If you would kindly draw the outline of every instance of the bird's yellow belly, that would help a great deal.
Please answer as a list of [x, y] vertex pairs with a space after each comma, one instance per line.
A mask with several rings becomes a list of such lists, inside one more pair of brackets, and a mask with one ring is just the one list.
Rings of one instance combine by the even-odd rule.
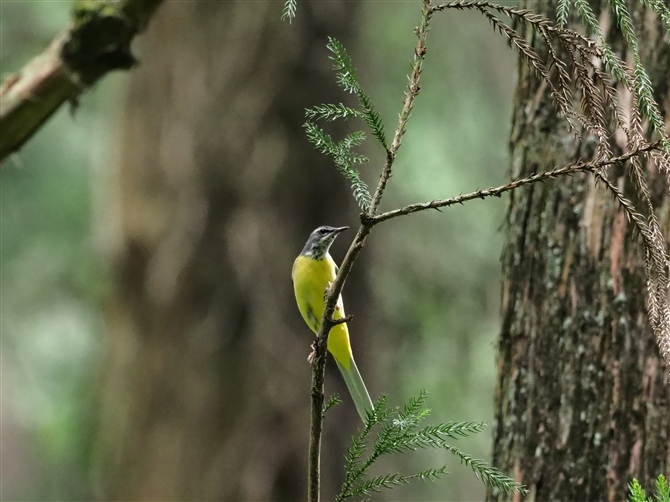
[[[325, 305], [324, 296], [326, 289], [335, 278], [335, 264], [327, 254], [323, 259], [317, 260], [304, 256], [299, 256], [294, 263], [292, 276], [297, 303], [302, 316], [312, 331], [317, 332], [322, 318]], [[351, 355], [351, 351], [346, 323], [335, 326], [331, 331], [328, 340], [328, 349], [339, 362], [348, 368]], [[344, 316], [343, 304], [340, 296], [333, 318], [337, 319]]]

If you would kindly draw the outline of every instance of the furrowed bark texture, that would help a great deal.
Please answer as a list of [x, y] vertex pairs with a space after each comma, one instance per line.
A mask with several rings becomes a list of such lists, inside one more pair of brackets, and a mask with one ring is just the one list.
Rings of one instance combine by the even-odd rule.
[[[304, 500], [306, 489], [306, 456], [309, 426], [310, 366], [307, 361], [313, 335], [299, 315], [291, 283], [291, 266], [312, 229], [321, 224], [342, 224], [357, 212], [346, 181], [306, 140], [302, 126], [305, 107], [341, 99], [326, 51], [327, 36], [336, 33], [348, 44], [357, 5], [338, 1], [300, 4], [299, 16], [291, 25], [280, 21], [281, 7], [275, 2], [167, 2], [142, 40], [145, 63], [132, 76], [124, 120], [119, 171], [119, 251], [113, 263], [115, 291], [109, 310], [109, 352], [101, 392], [102, 413], [97, 447], [102, 477], [101, 500]], [[340, 427], [323, 438], [329, 457], [338, 459], [352, 429]], [[340, 477], [341, 461], [324, 462], [324, 493], [331, 498]], [[365, 310], [367, 294], [351, 289], [351, 304]], [[334, 364], [328, 384], [346, 394]], [[351, 405], [351, 424], [359, 421]], [[347, 244], [344, 236], [335, 254]], [[349, 407], [339, 406], [335, 417]]]
[[[527, 497], [488, 493], [488, 500], [587, 501], [621, 501], [627, 497], [626, 485], [635, 476], [650, 490], [658, 473], [668, 474], [670, 462], [670, 387], [665, 383], [669, 369], [664, 367], [646, 315], [645, 281], [639, 240], [635, 238], [625, 217], [607, 192], [588, 175], [582, 174], [521, 188], [511, 193], [506, 222], [507, 242], [503, 252], [502, 325], [499, 347], [493, 463], [529, 487]], [[593, 157], [594, 142], [573, 140], [563, 120], [555, 114], [546, 88], [524, 62], [519, 65], [511, 141], [511, 179]], [[667, 117], [670, 52], [661, 27], [655, 17], [638, 9], [634, 13], [641, 38], [642, 57], [658, 93], [656, 97]], [[666, 240], [670, 232], [668, 185], [664, 177], [649, 166], [647, 173]], [[624, 175], [623, 168], [608, 168], [610, 179], [630, 197], [634, 197], [630, 181]], [[520, 5], [554, 18], [555, 2], [525, 2]], [[605, 3], [595, 7], [606, 34], [611, 21]], [[538, 48], [542, 42], [529, 29], [525, 36]], [[622, 51], [621, 43], [614, 42], [615, 49]], [[623, 60], [630, 60], [630, 54], [622, 53]]]

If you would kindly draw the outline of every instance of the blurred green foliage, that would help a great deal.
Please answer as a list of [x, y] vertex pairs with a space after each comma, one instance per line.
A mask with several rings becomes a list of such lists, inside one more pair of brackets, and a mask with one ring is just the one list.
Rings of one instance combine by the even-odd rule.
[[[88, 434], [92, 426], [92, 399], [100, 360], [103, 323], [101, 304], [110, 290], [103, 259], [95, 250], [92, 185], [104, 144], [100, 131], [106, 119], [99, 111], [97, 92], [93, 92], [84, 98], [82, 107], [73, 118], [67, 109], [62, 109], [19, 154], [9, 159], [0, 171], [0, 201], [1, 339], [3, 439], [14, 439], [3, 442], [3, 500], [32, 500], [90, 498], [86, 476]], [[68, 21], [70, 2], [29, 1], [2, 2], [0, 20], [0, 64], [3, 77], [18, 70], [32, 57], [40, 53]], [[11, 469], [21, 458], [35, 470]]]
[[[113, 76], [85, 96], [74, 120], [64, 108], [0, 172], [2, 387], [4, 428], [15, 422], [35, 459], [33, 470], [3, 482], [3, 498], [17, 500], [92, 498], [88, 466], [89, 435], [94, 425], [94, 393], [104, 348], [103, 308], [110, 291], [110, 279], [102, 252], [106, 229], [100, 227], [109, 197], [100, 188], [110, 176], [110, 150], [116, 147], [114, 127], [123, 77]], [[409, 216], [376, 227], [368, 248], [374, 258], [370, 274], [382, 323], [378, 336], [386, 336], [389, 349], [379, 361], [378, 377], [393, 375], [395, 388], [383, 389], [398, 402], [426, 387], [434, 417], [441, 421], [491, 421], [493, 411], [494, 357], [498, 310], [500, 234], [504, 202], [490, 199], [443, 211]], [[514, 56], [483, 20], [470, 13], [436, 14], [428, 39], [428, 54], [419, 95], [383, 208], [444, 197], [502, 182], [506, 172], [506, 146], [511, 105]], [[419, 18], [420, 2], [364, 2], [359, 28], [362, 44], [353, 52], [361, 80], [390, 130], [394, 129], [415, 41], [413, 29]], [[66, 22], [71, 2], [32, 1], [4, 2], [0, 4], [0, 60], [3, 76], [19, 69], [31, 57], [39, 53]], [[397, 489], [390, 498], [397, 500], [481, 500], [482, 487], [469, 475], [449, 475], [441, 482]], [[465, 450], [480, 458], [489, 458], [490, 435], [484, 433], [463, 446]], [[371, 163], [361, 171], [370, 186], [376, 186], [381, 149], [370, 148]], [[425, 452], [426, 467], [444, 461], [439, 452]], [[3, 457], [17, 454], [4, 448]], [[456, 463], [448, 470], [459, 473]], [[423, 466], [405, 466], [414, 471]]]

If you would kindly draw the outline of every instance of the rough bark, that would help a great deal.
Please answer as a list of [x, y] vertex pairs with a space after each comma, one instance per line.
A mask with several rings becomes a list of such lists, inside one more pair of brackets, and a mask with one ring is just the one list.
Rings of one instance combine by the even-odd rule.
[[[310, 368], [306, 360], [312, 340], [295, 307], [290, 277], [291, 265], [310, 231], [320, 224], [344, 224], [353, 205], [347, 185], [331, 165], [308, 145], [301, 127], [304, 107], [341, 98], [325, 50], [327, 34], [346, 40], [357, 8], [354, 3], [338, 1], [300, 4], [300, 14], [293, 24], [279, 22], [280, 10], [274, 2], [169, 2], [156, 18], [144, 40], [145, 63], [132, 78], [123, 129], [119, 203], [120, 249], [114, 263], [115, 295], [109, 309], [110, 339], [102, 396], [99, 454], [104, 500], [300, 500], [305, 498]], [[339, 462], [325, 462], [326, 493], [331, 492]], [[326, 447], [335, 440], [341, 446], [343, 440], [332, 433], [326, 437]]]
[[[615, 201], [587, 174], [534, 185], [511, 194], [506, 221], [507, 242], [503, 252], [502, 327], [499, 343], [493, 463], [529, 487], [526, 498], [489, 493], [488, 500], [590, 501], [618, 501], [626, 499], [626, 485], [634, 476], [651, 489], [654, 477], [670, 469], [670, 386], [665, 382], [669, 369], [664, 367], [645, 312], [645, 280], [639, 243]], [[593, 141], [576, 142], [553, 109], [546, 88], [523, 62], [519, 64], [511, 140], [511, 178], [521, 177], [593, 156]], [[644, 64], [648, 67], [667, 118], [670, 50], [656, 17], [636, 8]], [[665, 178], [648, 165], [647, 172], [666, 239], [670, 234], [670, 200]], [[622, 169], [608, 169], [610, 179], [630, 196], [633, 190]], [[555, 2], [524, 2], [520, 5], [554, 17]], [[614, 33], [606, 3], [595, 7], [605, 30]], [[529, 30], [527, 36], [537, 48], [542, 44]]]

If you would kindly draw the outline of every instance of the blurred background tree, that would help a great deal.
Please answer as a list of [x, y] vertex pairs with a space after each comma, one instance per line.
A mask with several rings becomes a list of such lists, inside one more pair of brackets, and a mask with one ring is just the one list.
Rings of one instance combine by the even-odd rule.
[[[3, 498], [15, 500], [80, 499], [100, 498], [125, 500], [248, 499], [296, 500], [304, 495], [310, 371], [305, 361], [311, 339], [295, 308], [290, 281], [291, 264], [311, 229], [320, 224], [354, 224], [357, 212], [345, 183], [324, 158], [312, 152], [301, 131], [303, 108], [339, 98], [325, 48], [327, 35], [336, 36], [351, 48], [362, 79], [389, 124], [396, 117], [413, 45], [420, 3], [305, 3], [293, 25], [279, 22], [280, 4], [239, 2], [166, 2], [137, 46], [141, 66], [130, 75], [111, 76], [86, 96], [73, 122], [63, 110], [18, 156], [2, 170], [2, 294]], [[345, 288], [357, 360], [373, 395], [389, 392], [396, 403], [426, 387], [434, 416], [442, 420], [491, 420], [494, 366], [493, 345], [497, 329], [501, 202], [496, 200], [403, 219], [379, 227]], [[465, 12], [435, 18], [422, 89], [389, 192], [388, 206], [453, 194], [504, 180], [514, 56], [479, 17]], [[41, 49], [67, 20], [68, 3], [2, 3], [2, 71], [13, 71]], [[324, 498], [331, 495], [341, 479], [342, 451], [358, 420], [332, 363], [326, 390], [340, 392], [345, 400], [326, 419]], [[393, 500], [479, 500], [484, 490], [471, 475], [459, 476], [461, 467], [450, 464], [451, 475], [436, 484], [415, 485], [382, 495]], [[432, 451], [392, 461], [394, 470], [435, 464]], [[490, 444], [484, 434], [468, 443], [468, 452], [487, 459]], [[372, 150], [368, 182], [375, 182], [381, 152]], [[332, 252], [339, 261], [347, 242], [340, 240]]]
[[[304, 108], [336, 91], [324, 49], [329, 33], [338, 32], [347, 38], [357, 9], [355, 3], [330, 2], [313, 6], [293, 26], [279, 22], [274, 3], [169, 3], [157, 17], [141, 46], [147, 62], [131, 78], [122, 128], [118, 210], [121, 225], [120, 240], [113, 270], [115, 287], [109, 310], [110, 342], [102, 391], [99, 453], [105, 498], [119, 500], [297, 500], [304, 497], [308, 388], [298, 383], [309, 378], [309, 336], [296, 316], [290, 276], [292, 262], [309, 232], [321, 223], [347, 220], [351, 204], [347, 187], [305, 142], [301, 122]], [[359, 281], [353, 301], [364, 312], [370, 296]], [[344, 428], [334, 428], [330, 437], [333, 448], [348, 438]], [[339, 469], [337, 463], [329, 463], [332, 481]]]

